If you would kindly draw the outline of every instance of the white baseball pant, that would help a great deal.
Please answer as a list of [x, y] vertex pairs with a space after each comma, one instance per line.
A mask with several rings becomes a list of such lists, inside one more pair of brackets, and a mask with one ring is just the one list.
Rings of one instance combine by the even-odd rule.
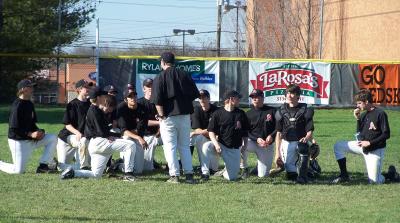
[[148, 170], [150, 171], [154, 170], [154, 165], [153, 165], [155, 150], [157, 146], [162, 144], [162, 142], [161, 137], [157, 137], [154, 135], [150, 135], [148, 136], [144, 136], [144, 140], [146, 141], [148, 145], [148, 149], [144, 151], [144, 170]]
[[[225, 170], [223, 174], [224, 178], [231, 181], [236, 180], [238, 176], [240, 169], [240, 164], [241, 154], [239, 148], [229, 148], [220, 143], [219, 144], [222, 150], [221, 155], [225, 165]], [[202, 162], [201, 166], [202, 174], [209, 175], [210, 173], [209, 169], [210, 161], [214, 159], [218, 160], [219, 156], [217, 153], [213, 144], [210, 140], [203, 145], [202, 154], [203, 154], [202, 158]]]
[[[90, 167], [90, 158], [87, 147], [90, 141], [83, 137], [78, 141], [76, 138], [76, 135], [69, 135], [67, 138], [67, 143], [62, 140], [58, 138], [57, 148], [57, 152], [58, 166], [61, 170], [65, 170], [67, 168], [71, 166], [75, 169], [79, 169], [83, 167]], [[71, 165], [74, 157], [75, 159], [75, 164]]]
[[338, 141], [334, 146], [334, 151], [336, 159], [337, 160], [344, 158], [346, 153], [351, 153], [363, 156], [365, 161], [366, 169], [368, 174], [369, 182], [372, 183], [382, 184], [385, 180], [384, 176], [381, 173], [382, 165], [384, 157], [384, 148], [382, 148], [372, 151], [367, 154], [363, 154], [363, 149], [357, 145], [357, 141]]
[[272, 144], [266, 147], [265, 148], [258, 145], [257, 142], [250, 139], [248, 139], [248, 142], [246, 150], [242, 153], [242, 157], [243, 161], [242, 165], [243, 169], [248, 167], [248, 163], [247, 162], [249, 153], [255, 153], [257, 157], [257, 163], [258, 177], [265, 177], [269, 175], [269, 172], [271, 168], [274, 155], [274, 144]]
[[[204, 144], [205, 143], [210, 141], [210, 139], [209, 139], [203, 135], [199, 134], [197, 135], [193, 135], [191, 138], [191, 144], [196, 147], [197, 154], [198, 154], [199, 162], [201, 165], [202, 161], [202, 148]], [[215, 166], [209, 168], [216, 170], [218, 169], [218, 163], [216, 169]]]
[[160, 130], [161, 136], [163, 143], [164, 154], [169, 168], [169, 172], [170, 176], [180, 176], [180, 169], [177, 154], [178, 150], [182, 164], [183, 169], [185, 174], [192, 174], [193, 172], [192, 159], [189, 146], [190, 142], [190, 134], [191, 128], [190, 119], [190, 115], [178, 115], [174, 116], [170, 116], [165, 119], [160, 121]]
[[134, 168], [134, 162], [136, 147], [135, 143], [133, 141], [124, 139], [117, 139], [114, 141], [109, 141], [107, 138], [97, 137], [91, 139], [89, 143], [88, 149], [91, 157], [91, 170], [75, 170], [75, 177], [80, 178], [101, 178], [104, 171], [107, 163], [112, 154], [116, 151], [120, 152], [124, 152], [124, 168], [125, 172], [133, 172]]
[[0, 161], [0, 170], [10, 174], [21, 174], [25, 172], [25, 169], [30, 157], [31, 157], [32, 153], [36, 148], [44, 146], [44, 150], [42, 155], [38, 163], [49, 164], [52, 160], [53, 156], [56, 149], [57, 139], [56, 135], [50, 134], [45, 134], [44, 138], [38, 141], [30, 140], [18, 140], [8, 139], [8, 142], [12, 157], [13, 162], [12, 164]]

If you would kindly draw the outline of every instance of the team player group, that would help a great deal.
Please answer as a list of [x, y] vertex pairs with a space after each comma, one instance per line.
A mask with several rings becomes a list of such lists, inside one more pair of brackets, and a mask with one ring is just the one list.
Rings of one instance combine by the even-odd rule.
[[[301, 184], [310, 182], [310, 160], [315, 160], [315, 156], [310, 157], [310, 144], [316, 143], [313, 138], [314, 126], [314, 110], [303, 103], [299, 103], [301, 88], [297, 85], [291, 84], [286, 87], [286, 102], [278, 108], [268, 106], [264, 104], [264, 93], [256, 88], [249, 94], [252, 106], [246, 113], [238, 107], [242, 95], [233, 89], [223, 94], [222, 106], [218, 107], [210, 103], [210, 93], [203, 89], [198, 90], [193, 81], [187, 73], [174, 67], [175, 58], [172, 53], [166, 52], [161, 55], [161, 66], [164, 70], [154, 80], [149, 78], [145, 79], [142, 86], [145, 97], [138, 99], [135, 87], [129, 83], [123, 91], [123, 101], [117, 104], [116, 96], [117, 91], [112, 85], [102, 89], [83, 79], [75, 83], [77, 97], [67, 104], [63, 120], [64, 127], [57, 136], [47, 133], [36, 125], [37, 119], [34, 106], [30, 99], [33, 92], [34, 83], [26, 79], [19, 82], [17, 86], [17, 98], [12, 105], [9, 121], [8, 141], [13, 163], [0, 162], [0, 171], [12, 174], [23, 173], [34, 149], [40, 147], [45, 148], [35, 172], [45, 173], [56, 171], [51, 165], [56, 152], [61, 179], [80, 178], [100, 178], [108, 169], [117, 169], [123, 172], [121, 178], [125, 181], [136, 181], [143, 172], [152, 171], [158, 166], [154, 158], [155, 150], [158, 145], [163, 145], [164, 155], [168, 165], [169, 178], [166, 182], [179, 183], [182, 172], [185, 177], [185, 182], [191, 184], [195, 183], [192, 156], [196, 150], [200, 165], [200, 174], [202, 182], [209, 180], [211, 175], [221, 176], [230, 181], [248, 177], [252, 172], [259, 177], [267, 177], [276, 173], [276, 169], [271, 169], [274, 162], [280, 171], [286, 171], [287, 178]], [[357, 121], [356, 141], [339, 141], [334, 146], [334, 153], [341, 173], [330, 183], [341, 183], [351, 180], [346, 165], [346, 153], [352, 153], [364, 156], [369, 182], [379, 184], [388, 181], [399, 181], [399, 176], [393, 165], [386, 174], [382, 174], [382, 163], [387, 140], [390, 136], [389, 120], [385, 112], [372, 104], [372, 94], [367, 90], [362, 90], [354, 97], [357, 107], [354, 111], [354, 116]], [[248, 164], [249, 153], [254, 153], [257, 158], [256, 168], [251, 171]], [[114, 154], [119, 154], [119, 163], [110, 161]], [[192, 102], [198, 98], [199, 105], [194, 107]], [[225, 165], [220, 169], [220, 158]]]

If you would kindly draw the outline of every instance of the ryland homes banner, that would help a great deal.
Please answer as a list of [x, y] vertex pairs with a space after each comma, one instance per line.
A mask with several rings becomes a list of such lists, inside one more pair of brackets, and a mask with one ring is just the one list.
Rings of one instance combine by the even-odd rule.
[[331, 67], [329, 63], [315, 62], [295, 62], [291, 63], [287, 62], [260, 62], [250, 61], [249, 64], [249, 95], [253, 89], [261, 89], [264, 93], [265, 103], [274, 104], [281, 104], [285, 102], [285, 90], [286, 86], [292, 83], [298, 84], [302, 88], [300, 102], [310, 104], [329, 105], [330, 87]]
[[[192, 77], [196, 84], [199, 90], [202, 89], [208, 90], [210, 93], [211, 101], [219, 101], [219, 61], [188, 60], [177, 60], [175, 66], [180, 69], [187, 71]], [[138, 93], [138, 97], [143, 96], [143, 92], [141, 87], [143, 82], [146, 78], [150, 78], [154, 79], [161, 71], [160, 61], [156, 59], [137, 59], [136, 75], [136, 84]]]

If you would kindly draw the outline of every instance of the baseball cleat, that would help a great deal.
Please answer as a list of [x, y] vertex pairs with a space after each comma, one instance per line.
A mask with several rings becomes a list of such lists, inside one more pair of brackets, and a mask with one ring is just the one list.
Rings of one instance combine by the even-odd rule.
[[331, 182], [332, 184], [336, 184], [343, 183], [351, 181], [350, 180], [349, 176], [345, 176], [339, 175], [339, 176], [332, 180]]
[[225, 168], [221, 170], [216, 172], [213, 176], [222, 177], [225, 171], [226, 171]]
[[127, 173], [125, 173], [125, 174], [122, 178], [123, 181], [128, 182], [134, 182], [139, 180], [134, 176], [135, 175], [131, 172]]
[[208, 174], [201, 174], [201, 181], [208, 181], [210, 177]]
[[270, 178], [271, 177], [275, 177], [285, 170], [285, 169], [281, 167], [276, 167], [278, 168], [271, 169], [269, 173]]
[[244, 168], [240, 170], [242, 171], [241, 172], [240, 177], [243, 179], [247, 179], [249, 177], [250, 173], [248, 172], [250, 172], [248, 168]]
[[196, 183], [193, 177], [193, 174], [187, 174], [186, 173], [185, 178], [186, 176], [185, 183], [190, 184], [195, 184]]
[[57, 172], [56, 169], [54, 169], [48, 168], [50, 167], [46, 164], [42, 164], [42, 163], [37, 167], [36, 172], [37, 173], [55, 173]]
[[177, 176], [172, 176], [165, 182], [169, 183], [178, 184], [179, 182], [179, 177]]
[[61, 173], [60, 178], [61, 179], [63, 180], [68, 179], [74, 178], [74, 170], [70, 167], [66, 169]]

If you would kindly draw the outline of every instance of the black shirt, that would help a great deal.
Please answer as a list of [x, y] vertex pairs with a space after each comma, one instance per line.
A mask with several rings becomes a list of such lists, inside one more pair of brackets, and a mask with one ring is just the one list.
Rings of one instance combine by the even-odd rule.
[[214, 112], [209, 123], [207, 131], [214, 132], [218, 137], [218, 141], [222, 144], [229, 148], [238, 149], [242, 144], [242, 138], [248, 136], [248, 132], [249, 126], [247, 118], [245, 112], [237, 108], [230, 112], [224, 109], [225, 108], [221, 108]]
[[274, 138], [276, 133], [275, 128], [275, 108], [269, 106], [263, 105], [263, 107], [259, 108], [252, 107], [251, 109], [246, 112], [247, 117], [250, 125], [249, 134], [249, 138], [254, 141], [257, 141], [257, 138], [261, 138], [265, 140], [268, 135], [270, 135]]
[[[90, 106], [90, 102], [88, 101], [85, 102], [75, 98], [67, 104], [66, 110], [64, 114], [63, 120], [63, 124], [66, 125], [71, 125], [76, 129], [82, 134], [84, 134], [84, 131], [86, 119], [86, 115], [88, 110]], [[67, 138], [68, 136], [74, 134], [68, 130], [65, 127], [59, 132], [58, 137], [65, 142], [67, 142]]]
[[169, 67], [163, 71], [154, 79], [152, 87], [152, 91], [151, 102], [157, 105], [163, 106], [164, 112], [164, 116], [170, 116], [190, 114], [193, 113], [193, 108], [192, 101], [199, 97], [199, 92], [194, 82], [189, 74], [183, 70], [179, 69], [175, 69], [175, 67]]
[[142, 137], [144, 136], [145, 130], [146, 129], [148, 120], [146, 115], [146, 111], [144, 107], [140, 104], [137, 104], [137, 108], [135, 109], [130, 109], [127, 104], [126, 102], [122, 102], [118, 105], [117, 112], [117, 116], [118, 126], [121, 130], [121, 134], [122, 133], [127, 130], [130, 131], [136, 130], [138, 135]]
[[193, 114], [191, 115], [192, 127], [194, 129], [207, 129], [208, 125], [212, 115], [218, 108], [218, 107], [212, 104], [211, 103], [208, 111], [204, 111], [201, 106], [196, 106], [195, 105]]
[[[142, 105], [146, 112], [148, 121], [149, 120], [156, 120], [155, 116], [157, 115], [157, 111], [155, 105], [152, 103], [147, 99], [143, 97], [139, 99], [138, 99], [137, 103]], [[159, 127], [160, 126], [147, 126], [146, 130], [145, 131], [145, 135], [155, 135], [157, 132], [158, 134]]]
[[360, 118], [357, 122], [357, 130], [360, 134], [361, 140], [365, 140], [370, 142], [371, 144], [367, 149], [368, 151], [372, 151], [377, 149], [386, 147], [386, 140], [390, 138], [390, 129], [387, 115], [381, 108], [376, 108], [371, 111], [368, 111], [362, 114]]
[[36, 124], [37, 120], [37, 116], [34, 108], [34, 104], [29, 100], [24, 100], [17, 98], [13, 103], [11, 107], [10, 115], [9, 120], [9, 125], [8, 138], [16, 140], [32, 140], [32, 138], [28, 136], [28, 132], [33, 132], [39, 130]]
[[[277, 111], [275, 114], [276, 124], [276, 132], [282, 132], [282, 138], [288, 141], [297, 141], [306, 136], [307, 132], [314, 130], [313, 120], [313, 116], [314, 112], [313, 109], [307, 107], [307, 105], [303, 103], [299, 103], [296, 107], [289, 107], [287, 103], [284, 103]], [[294, 118], [297, 117], [295, 122], [290, 122], [289, 118]], [[288, 115], [284, 115], [285, 112]]]
[[110, 131], [110, 124], [108, 120], [106, 118], [105, 114], [101, 109], [94, 105], [91, 105], [88, 110], [86, 118], [86, 123], [84, 133], [85, 137], [89, 139], [97, 137], [107, 138], [112, 135]]

